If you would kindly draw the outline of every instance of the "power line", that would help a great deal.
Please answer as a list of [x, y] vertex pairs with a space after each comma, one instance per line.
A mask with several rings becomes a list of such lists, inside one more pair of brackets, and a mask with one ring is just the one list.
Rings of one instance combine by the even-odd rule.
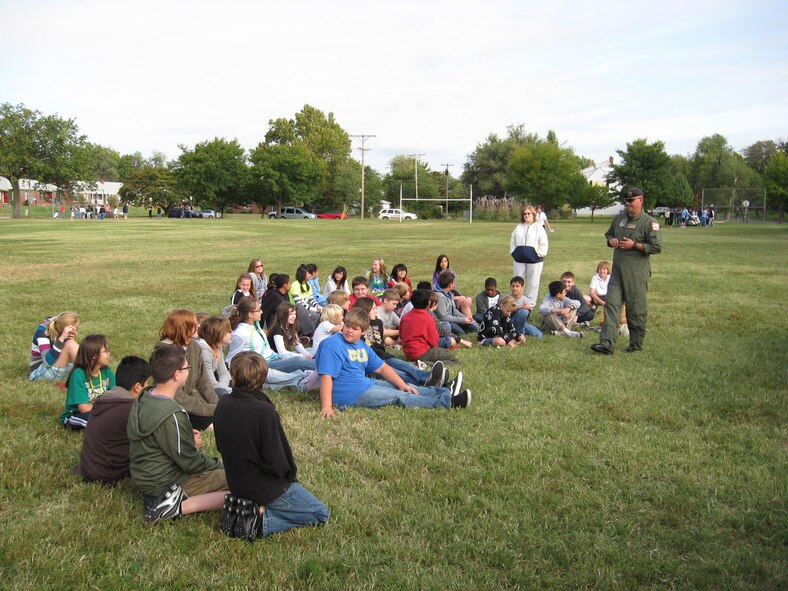
[[360, 134], [358, 135], [350, 135], [351, 138], [361, 138], [361, 147], [359, 149], [361, 153], [361, 190], [360, 188], [361, 196], [361, 219], [364, 220], [365, 183], [365, 167], [364, 163], [365, 159], [365, 152], [370, 150], [364, 146], [367, 139], [376, 137], [376, 135]]

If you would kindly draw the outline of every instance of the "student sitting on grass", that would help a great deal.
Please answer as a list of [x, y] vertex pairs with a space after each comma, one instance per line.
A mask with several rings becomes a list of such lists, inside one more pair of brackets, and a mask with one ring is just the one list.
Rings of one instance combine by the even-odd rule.
[[64, 380], [71, 370], [79, 347], [76, 338], [79, 327], [80, 319], [78, 314], [71, 312], [62, 312], [55, 317], [48, 317], [37, 327], [32, 340], [29, 368], [29, 380], [34, 381], [38, 380], [55, 382]]
[[[412, 285], [408, 275], [408, 270], [406, 264], [400, 263], [395, 265], [392, 269], [391, 275], [387, 285], [388, 288], [394, 288], [399, 283], [403, 283], [407, 286], [408, 294], [408, 299], [412, 291]], [[404, 297], [401, 292], [399, 296]]]
[[342, 329], [344, 314], [344, 310], [338, 305], [328, 303], [321, 314], [321, 321], [315, 330], [312, 343], [315, 351], [317, 351], [321, 342], [327, 338], [338, 332]]
[[60, 421], [65, 427], [75, 430], [85, 429], [90, 418], [94, 402], [106, 392], [116, 386], [115, 376], [109, 365], [111, 355], [108, 347], [107, 338], [103, 335], [88, 335], [79, 347], [73, 369], [66, 382], [67, 392], [65, 410], [60, 416]]
[[327, 301], [329, 305], [332, 304], [339, 306], [342, 310], [346, 312], [350, 309], [350, 295], [342, 290], [335, 290], [329, 294]]
[[362, 297], [369, 297], [373, 299], [377, 305], [381, 305], [380, 300], [369, 292], [369, 282], [364, 276], [357, 276], [352, 281], [352, 292], [349, 297], [350, 309], [354, 306], [357, 300]]
[[549, 294], [544, 299], [538, 310], [543, 318], [543, 331], [548, 331], [557, 336], [563, 335], [576, 338], [582, 338], [583, 333], [570, 330], [576, 322], [577, 311], [580, 307], [580, 302], [566, 298], [567, 289], [561, 281], [554, 281], [549, 284]]
[[443, 296], [437, 292], [429, 291], [429, 301], [427, 310], [434, 320], [439, 334], [439, 348], [452, 349], [461, 347], [471, 348], [473, 344], [470, 340], [458, 337], [453, 334], [449, 323], [438, 320], [436, 314], [437, 308]]
[[116, 377], [116, 386], [109, 390], [94, 403], [90, 419], [85, 430], [79, 463], [72, 471], [87, 481], [96, 481], [110, 485], [129, 477], [129, 441], [127, 433], [128, 418], [133, 403], [146, 386], [151, 375], [149, 364], [139, 357], [129, 356], [123, 358], [117, 368]]
[[287, 303], [283, 303], [278, 306], [275, 322], [269, 328], [267, 332], [269, 344], [279, 355], [282, 359], [290, 357], [299, 356], [308, 359], [312, 358], [311, 352], [306, 349], [299, 339], [297, 325], [297, 310], [295, 305]]
[[176, 402], [189, 413], [191, 425], [202, 431], [210, 427], [213, 421], [213, 414], [219, 397], [207, 375], [207, 371], [203, 364], [201, 347], [194, 338], [197, 333], [199, 325], [196, 315], [193, 311], [181, 309], [170, 312], [164, 322], [160, 331], [161, 340], [154, 348], [167, 345], [176, 345], [182, 348], [187, 356], [188, 364], [191, 368], [186, 381], [176, 394]]
[[453, 334], [462, 337], [465, 333], [478, 332], [479, 328], [478, 324], [474, 321], [471, 314], [464, 315], [457, 308], [453, 294], [455, 281], [453, 272], [447, 270], [440, 273], [438, 278], [438, 282], [440, 289], [439, 295], [444, 296], [439, 299], [438, 306], [436, 312], [437, 319], [449, 323]]
[[[462, 373], [447, 388], [425, 387], [418, 388], [407, 384], [363, 341], [362, 337], [369, 324], [368, 314], [360, 309], [352, 309], [347, 313], [343, 330], [322, 343], [317, 355], [318, 369], [320, 376], [321, 415], [326, 418], [335, 416], [333, 406], [343, 409], [352, 406], [375, 408], [386, 406], [465, 408], [471, 402], [471, 390], [462, 390]], [[374, 372], [386, 381], [374, 380], [365, 376]]]
[[197, 512], [221, 509], [227, 489], [226, 477], [220, 460], [201, 453], [202, 436], [199, 430], [193, 428], [188, 414], [175, 400], [176, 392], [184, 388], [190, 371], [185, 351], [177, 345], [162, 345], [155, 349], [150, 360], [152, 376], [156, 384], [152, 389], [143, 391], [132, 405], [127, 426], [129, 441], [130, 473], [136, 485], [143, 495], [145, 523], [149, 523]]
[[199, 339], [195, 339], [201, 348], [201, 354], [206, 377], [213, 387], [218, 396], [230, 393], [230, 375], [225, 362], [224, 347], [229, 345], [232, 334], [232, 326], [227, 318], [214, 316], [207, 318], [200, 323], [198, 331]]
[[407, 359], [412, 361], [435, 362], [440, 360], [446, 364], [458, 364], [457, 358], [447, 350], [453, 341], [452, 337], [440, 337], [438, 331], [435, 319], [428, 310], [431, 292], [424, 289], [415, 289], [411, 298], [413, 309], [401, 318], [400, 333], [404, 354]]
[[262, 299], [267, 289], [268, 283], [268, 277], [265, 272], [264, 265], [261, 259], [255, 258], [250, 261], [247, 272], [253, 282], [253, 286], [259, 302]]
[[340, 290], [349, 295], [351, 292], [347, 277], [347, 270], [342, 266], [337, 266], [326, 283], [323, 290], [323, 294], [327, 301], [330, 294], [334, 291]]
[[512, 320], [511, 315], [515, 308], [515, 304], [512, 296], [508, 295], [500, 298], [499, 302], [487, 310], [484, 314], [477, 337], [482, 346], [495, 346], [500, 347], [505, 346], [514, 347], [525, 341], [525, 336], [517, 331]]
[[497, 280], [493, 277], [488, 277], [485, 281], [484, 290], [475, 296], [476, 312], [473, 316], [474, 322], [481, 323], [484, 315], [487, 310], [498, 303], [501, 295], [497, 288]]
[[215, 429], [216, 443], [224, 461], [227, 479], [232, 495], [259, 503], [262, 517], [257, 536], [262, 537], [294, 528], [325, 523], [330, 515], [327, 507], [298, 483], [296, 463], [278, 414], [270, 398], [263, 392], [268, 366], [262, 357], [252, 352], [244, 352], [234, 357], [230, 369], [234, 386], [231, 394], [221, 399], [217, 407]]
[[362, 309], [368, 314], [369, 325], [364, 334], [364, 340], [378, 356], [388, 364], [406, 383], [414, 385], [437, 386], [439, 387], [448, 382], [448, 370], [444, 369], [443, 363], [439, 361], [435, 362], [432, 373], [403, 360], [397, 358], [386, 351], [383, 323], [378, 317], [379, 308], [375, 306], [371, 298], [359, 298], [354, 309]]
[[237, 305], [238, 301], [243, 297], [251, 296], [258, 300], [258, 296], [253, 283], [253, 280], [249, 273], [243, 273], [238, 278], [236, 282], [236, 289], [231, 298], [230, 305]]
[[535, 326], [528, 322], [533, 308], [533, 306], [524, 294], [525, 280], [519, 276], [514, 276], [510, 281], [510, 293], [515, 304], [515, 309], [512, 315], [512, 319], [516, 328], [519, 333], [529, 336], [533, 336], [537, 339], [542, 339], [544, 334]]
[[390, 289], [394, 289], [397, 293], [399, 297], [399, 301], [394, 311], [397, 316], [401, 317], [404, 307], [410, 302], [410, 298], [412, 294], [412, 290], [409, 285], [403, 282], [398, 282]]
[[399, 339], [399, 330], [400, 318], [396, 313], [396, 309], [400, 301], [400, 297], [398, 293], [395, 289], [386, 289], [382, 295], [382, 304], [378, 307], [377, 316], [382, 323], [384, 329], [385, 345], [390, 346], [395, 345]]
[[383, 258], [375, 258], [371, 264], [371, 268], [364, 274], [368, 282], [369, 292], [373, 297], [380, 298], [387, 287], [387, 284], [389, 278]]
[[327, 302], [326, 297], [323, 297], [319, 281], [319, 269], [317, 265], [313, 263], [306, 264], [306, 267], [310, 274], [308, 282], [312, 289], [312, 295], [319, 306], [324, 307]]

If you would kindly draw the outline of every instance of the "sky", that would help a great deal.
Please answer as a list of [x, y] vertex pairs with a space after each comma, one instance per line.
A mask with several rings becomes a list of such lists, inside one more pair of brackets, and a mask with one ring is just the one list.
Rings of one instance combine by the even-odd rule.
[[[407, 1], [305, 0], [295, 2], [172, 0], [0, 0], [0, 100], [75, 120], [89, 140], [125, 153], [159, 151], [175, 159], [185, 147], [217, 137], [236, 139], [249, 150], [262, 141], [271, 118], [292, 118], [306, 103], [330, 113], [349, 134], [376, 136], [367, 140], [366, 162], [384, 174], [396, 154], [417, 154], [436, 171], [449, 163], [451, 174], [458, 177], [469, 154], [492, 133], [505, 136], [508, 125], [519, 125], [544, 137], [550, 129], [579, 154], [600, 162], [638, 138], [663, 141], [669, 153], [690, 154], [702, 137], [720, 132], [737, 151], [761, 139], [788, 138], [788, 2], [753, 0], [618, 1], [614, 2], [502, 0]], [[360, 140], [353, 140], [353, 156], [360, 160]]]

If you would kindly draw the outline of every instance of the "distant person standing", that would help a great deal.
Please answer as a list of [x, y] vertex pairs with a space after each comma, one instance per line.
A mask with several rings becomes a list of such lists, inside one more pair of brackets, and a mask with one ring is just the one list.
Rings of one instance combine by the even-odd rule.
[[128, 219], [128, 214], [129, 210], [128, 203], [124, 203], [122, 211], [123, 211], [124, 222], [125, 221]]
[[529, 205], [523, 208], [520, 222], [511, 234], [510, 243], [510, 253], [514, 260], [514, 270], [513, 275], [525, 278], [526, 284], [525, 295], [531, 307], [537, 303], [541, 274], [543, 266], [543, 258], [548, 254], [548, 241], [544, 227], [536, 222], [536, 213], [533, 207]]
[[615, 350], [621, 306], [626, 303], [626, 315], [630, 336], [630, 343], [625, 351], [630, 353], [641, 350], [646, 331], [648, 282], [651, 274], [650, 255], [660, 253], [662, 249], [662, 238], [659, 223], [643, 211], [643, 191], [638, 188], [631, 188], [626, 195], [626, 211], [614, 217], [609, 229], [605, 234], [608, 246], [614, 249], [612, 274], [609, 281], [605, 305], [605, 318], [599, 343], [590, 346], [593, 351], [604, 354], [612, 354]]
[[157, 219], [161, 219], [162, 214], [162, 210], [161, 207], [157, 207]]
[[149, 219], [152, 219], [153, 215], [153, 209], [151, 204], [149, 204], [148, 207], [148, 215]]
[[537, 205], [536, 210], [536, 222], [548, 231], [553, 232], [554, 230], [550, 227], [547, 216], [543, 209], [542, 205]]

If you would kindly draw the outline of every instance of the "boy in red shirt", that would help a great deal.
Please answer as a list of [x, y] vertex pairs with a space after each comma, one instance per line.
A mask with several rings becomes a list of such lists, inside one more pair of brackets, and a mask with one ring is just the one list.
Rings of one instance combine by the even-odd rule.
[[407, 359], [428, 362], [441, 361], [445, 364], [455, 364], [459, 361], [447, 350], [439, 347], [439, 337], [434, 318], [427, 312], [427, 307], [430, 300], [430, 293], [425, 290], [418, 289], [413, 292], [411, 299], [413, 308], [409, 313], [402, 317], [400, 324], [400, 338], [402, 342], [403, 352]]

